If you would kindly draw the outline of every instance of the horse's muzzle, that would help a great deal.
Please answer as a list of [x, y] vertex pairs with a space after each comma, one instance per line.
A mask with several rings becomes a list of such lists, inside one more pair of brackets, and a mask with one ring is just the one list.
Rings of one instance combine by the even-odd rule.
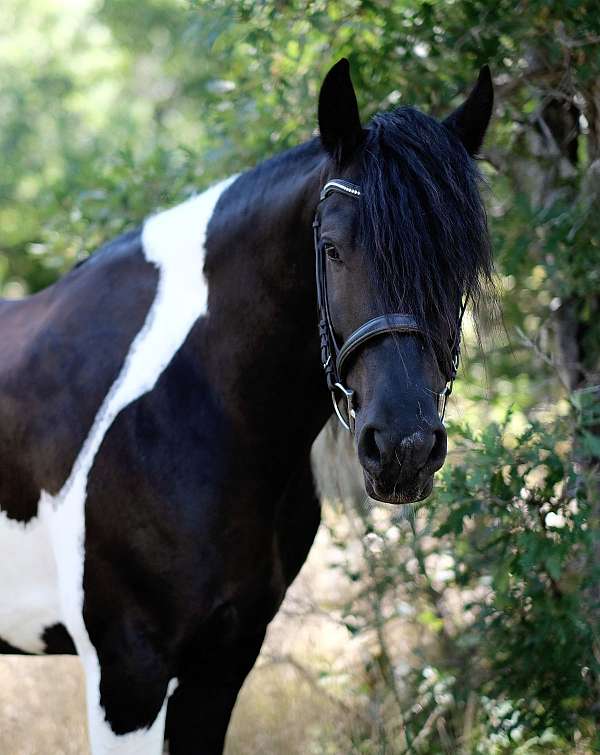
[[364, 471], [367, 494], [376, 499], [390, 503], [403, 503], [421, 501], [431, 493], [434, 473], [440, 469], [444, 462], [447, 450], [447, 438], [445, 429], [441, 423], [432, 430], [418, 430], [397, 440], [392, 435], [367, 424], [361, 430], [357, 445], [358, 456]]

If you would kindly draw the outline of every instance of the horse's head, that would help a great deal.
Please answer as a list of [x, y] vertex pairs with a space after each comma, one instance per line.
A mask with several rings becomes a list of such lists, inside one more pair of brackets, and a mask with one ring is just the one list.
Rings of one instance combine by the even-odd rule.
[[316, 218], [317, 274], [321, 320], [322, 354], [330, 387], [338, 399], [342, 416], [354, 431], [359, 459], [363, 468], [367, 492], [374, 498], [395, 503], [421, 500], [431, 492], [434, 473], [442, 467], [447, 452], [446, 433], [440, 415], [445, 400], [444, 391], [454, 378], [464, 301], [477, 297], [481, 281], [489, 278], [492, 266], [484, 210], [478, 191], [479, 174], [472, 158], [482, 143], [492, 109], [493, 95], [489, 70], [484, 68], [468, 100], [442, 123], [407, 106], [375, 117], [366, 129], [362, 128], [347, 61], [342, 60], [331, 69], [322, 86], [319, 102], [319, 123], [322, 143], [330, 157]]

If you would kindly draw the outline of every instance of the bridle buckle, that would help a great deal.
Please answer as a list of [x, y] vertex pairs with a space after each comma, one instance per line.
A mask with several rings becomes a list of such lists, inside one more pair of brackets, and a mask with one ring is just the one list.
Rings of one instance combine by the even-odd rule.
[[[341, 382], [336, 382], [331, 391], [332, 401], [336, 415], [345, 429], [354, 434], [356, 414], [356, 411], [354, 405], [354, 391], [346, 387]], [[346, 413], [347, 419], [341, 412], [336, 399], [336, 389], [342, 393], [346, 401]]]

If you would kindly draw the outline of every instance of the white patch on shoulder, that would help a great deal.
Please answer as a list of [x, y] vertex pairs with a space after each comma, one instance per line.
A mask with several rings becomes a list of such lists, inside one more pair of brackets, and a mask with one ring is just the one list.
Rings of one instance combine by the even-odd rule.
[[[14, 629], [6, 636], [3, 615], [14, 607], [15, 595], [22, 587], [21, 577], [7, 595], [8, 607], [0, 606], [0, 636], [9, 641], [16, 637], [18, 621], [28, 622], [27, 648], [23, 642], [13, 643], [24, 649], [41, 649], [40, 635], [49, 623], [61, 622], [66, 625], [84, 665], [87, 682], [87, 702], [93, 755], [161, 753], [166, 700], [160, 715], [151, 728], [121, 737], [113, 734], [100, 706], [98, 684], [100, 673], [96, 651], [90, 641], [82, 616], [85, 527], [85, 502], [88, 477], [98, 450], [109, 428], [120, 411], [154, 387], [160, 376], [185, 340], [196, 320], [206, 312], [208, 291], [203, 273], [206, 230], [219, 197], [238, 176], [234, 176], [176, 207], [156, 215], [146, 221], [142, 234], [143, 249], [147, 260], [155, 264], [159, 272], [157, 293], [143, 326], [133, 341], [120, 372], [101, 405], [68, 479], [55, 497], [43, 491], [39, 501], [38, 517], [24, 525], [0, 520], [0, 545], [10, 542], [11, 552], [18, 550], [23, 556], [16, 569], [29, 558], [32, 564], [21, 572], [30, 583], [23, 594], [25, 603], [29, 589], [34, 595], [38, 585], [42, 586], [40, 604], [46, 602], [42, 611], [39, 605], [35, 616], [21, 605], [21, 617], [14, 613]], [[0, 566], [0, 584], [5, 585], [3, 567]]]

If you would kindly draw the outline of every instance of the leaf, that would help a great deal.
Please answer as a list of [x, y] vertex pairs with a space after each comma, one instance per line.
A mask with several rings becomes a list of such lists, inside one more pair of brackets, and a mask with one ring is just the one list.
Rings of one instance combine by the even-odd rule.
[[547, 557], [545, 562], [546, 568], [550, 576], [555, 580], [559, 580], [561, 575], [562, 567], [562, 562], [559, 553], [553, 553]]
[[582, 445], [586, 453], [595, 458], [600, 458], [600, 436], [593, 434], [586, 430], [582, 432]]
[[507, 501], [512, 499], [512, 491], [509, 485], [505, 483], [502, 470], [497, 470], [492, 476], [490, 480], [490, 488], [492, 495], [503, 500]]

